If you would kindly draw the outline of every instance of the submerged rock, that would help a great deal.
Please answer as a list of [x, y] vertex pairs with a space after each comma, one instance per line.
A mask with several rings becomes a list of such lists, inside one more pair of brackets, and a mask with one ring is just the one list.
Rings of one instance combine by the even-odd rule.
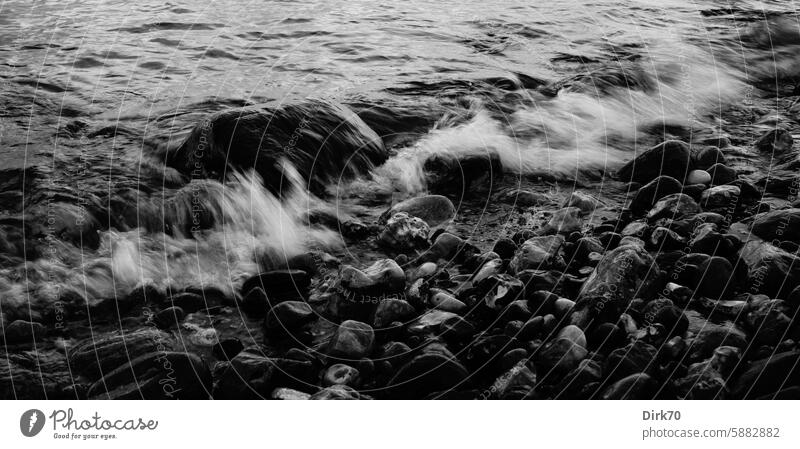
[[756, 141], [754, 145], [759, 151], [771, 154], [775, 156], [781, 155], [792, 149], [793, 145], [793, 138], [790, 132], [783, 129], [777, 128], [766, 132]]

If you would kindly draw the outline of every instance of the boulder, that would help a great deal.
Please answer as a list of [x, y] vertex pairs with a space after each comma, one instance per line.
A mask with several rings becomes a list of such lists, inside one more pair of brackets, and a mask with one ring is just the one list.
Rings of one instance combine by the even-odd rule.
[[301, 301], [285, 301], [272, 307], [267, 316], [265, 322], [265, 327], [269, 330], [285, 330], [290, 331], [314, 321], [317, 317], [316, 313], [308, 303]]
[[416, 315], [416, 310], [410, 303], [402, 299], [396, 298], [385, 298], [380, 301], [375, 311], [373, 323], [376, 328], [381, 328], [389, 326], [392, 322], [405, 322]]
[[85, 399], [80, 392], [85, 386], [73, 375], [62, 350], [46, 350], [40, 349], [36, 351], [27, 351], [19, 353], [4, 353], [0, 358], [0, 400], [24, 400]]
[[213, 399], [263, 399], [269, 397], [275, 388], [281, 386], [291, 386], [295, 388], [304, 388], [314, 382], [317, 372], [310, 360], [294, 360], [286, 358], [271, 358], [264, 355], [262, 347], [252, 346], [241, 351], [227, 363], [218, 375], [215, 374], [215, 383], [213, 391]]
[[220, 180], [229, 172], [228, 167], [242, 171], [254, 169], [271, 192], [277, 194], [286, 189], [286, 161], [296, 169], [312, 191], [322, 193], [328, 184], [369, 172], [373, 167], [382, 163], [389, 157], [381, 138], [354, 113], [345, 106], [318, 100], [284, 105], [277, 108], [259, 107], [226, 110], [214, 114], [197, 125], [181, 145], [167, 152], [166, 164], [191, 177], [212, 178]]
[[681, 180], [685, 178], [691, 167], [692, 157], [689, 147], [686, 143], [674, 140], [668, 140], [640, 154], [617, 171], [617, 177], [624, 182], [636, 182], [645, 184], [662, 175], [666, 175]]
[[687, 360], [690, 363], [696, 363], [707, 359], [711, 357], [716, 349], [723, 346], [728, 346], [743, 350], [747, 348], [748, 344], [744, 333], [740, 330], [732, 325], [719, 325], [706, 322], [691, 342], [688, 349]]
[[302, 298], [308, 296], [308, 289], [311, 283], [311, 276], [305, 270], [292, 269], [287, 270], [276, 270], [264, 272], [249, 278], [244, 282], [240, 291], [243, 295], [247, 295], [249, 292], [257, 287], [262, 289], [269, 299], [271, 304], [286, 300]]
[[445, 153], [436, 153], [427, 158], [423, 165], [423, 169], [429, 190], [435, 192], [458, 196], [468, 194], [474, 191], [473, 186], [479, 188], [492, 186], [503, 178], [503, 165], [498, 153], [463, 154], [457, 155]]
[[730, 297], [739, 282], [734, 277], [734, 269], [730, 262], [724, 258], [715, 256], [705, 260], [697, 267], [701, 276], [698, 280], [696, 291], [697, 294], [715, 299], [726, 299]]
[[572, 207], [577, 207], [582, 214], [588, 214], [593, 212], [602, 204], [597, 199], [587, 194], [581, 192], [573, 191], [565, 203], [563, 207], [567, 208]]
[[726, 215], [733, 215], [739, 203], [741, 192], [740, 188], [734, 185], [720, 185], [708, 189], [703, 192], [701, 196], [700, 204], [704, 211], [717, 212]]
[[731, 397], [737, 399], [749, 399], [760, 398], [771, 399], [778, 394], [781, 389], [800, 386], [800, 351], [790, 351], [771, 356], [751, 363], [738, 378], [731, 388]]
[[657, 363], [656, 358], [658, 351], [656, 348], [640, 340], [637, 340], [622, 348], [617, 349], [611, 352], [607, 357], [604, 371], [609, 379], [613, 381], [638, 373], [644, 373], [653, 374], [657, 368]]
[[698, 155], [696, 164], [698, 169], [705, 170], [714, 165], [718, 163], [725, 164], [726, 160], [723, 152], [719, 149], [715, 147], [710, 147], [701, 151]]
[[388, 392], [391, 397], [407, 399], [421, 399], [433, 393], [444, 393], [463, 386], [468, 380], [470, 375], [466, 368], [449, 352], [432, 349], [424, 348], [422, 352], [400, 368], [387, 385]]
[[33, 346], [37, 340], [40, 341], [46, 334], [46, 327], [40, 323], [21, 320], [16, 320], [4, 326], [2, 335], [1, 336], [6, 344], [27, 344]]
[[431, 246], [424, 255], [425, 260], [437, 261], [441, 259], [450, 262], [454, 261], [465, 247], [466, 243], [463, 239], [453, 234], [446, 232], [441, 232], [436, 238]]
[[397, 213], [402, 212], [407, 214], [412, 217], [416, 217], [425, 221], [428, 226], [432, 228], [449, 223], [455, 216], [457, 211], [452, 202], [446, 197], [439, 195], [427, 195], [419, 197], [411, 198], [396, 204], [381, 215], [380, 220], [383, 224]]
[[69, 351], [69, 363], [73, 371], [77, 374], [82, 374], [93, 380], [97, 379], [135, 358], [155, 352], [168, 352], [175, 349], [176, 345], [171, 335], [167, 333], [154, 328], [146, 328], [126, 332], [99, 334], [78, 343]]
[[749, 270], [747, 281], [750, 293], [761, 293], [774, 298], [786, 298], [800, 283], [800, 258], [766, 242], [754, 241], [748, 241], [740, 251], [740, 257], [746, 264]]
[[604, 390], [602, 394], [602, 399], [609, 400], [648, 400], [655, 399], [659, 391], [659, 385], [651, 376], [645, 373], [636, 373], [619, 380]]

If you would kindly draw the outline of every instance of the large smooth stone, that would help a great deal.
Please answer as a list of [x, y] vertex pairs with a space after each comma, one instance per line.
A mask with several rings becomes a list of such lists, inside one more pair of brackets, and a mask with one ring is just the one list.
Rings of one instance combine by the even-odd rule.
[[333, 357], [349, 360], [357, 360], [367, 356], [372, 352], [375, 340], [375, 334], [371, 326], [364, 323], [352, 320], [347, 320], [340, 324], [332, 336], [327, 346], [327, 354]]
[[427, 195], [408, 199], [396, 204], [381, 215], [380, 220], [385, 223], [390, 217], [399, 212], [403, 212], [413, 217], [419, 218], [426, 222], [432, 228], [448, 223], [454, 218], [457, 212], [455, 207], [452, 202], [446, 197], [439, 195]]
[[340, 281], [342, 286], [347, 289], [354, 292], [368, 294], [385, 294], [402, 292], [406, 284], [406, 278], [403, 270], [394, 259], [381, 259], [362, 271], [348, 265], [344, 266], [341, 270]]
[[668, 140], [640, 154], [617, 171], [617, 175], [620, 180], [627, 182], [633, 181], [643, 184], [647, 183], [659, 176], [664, 175], [670, 176], [679, 180], [683, 180], [690, 169], [692, 157], [689, 147], [686, 143], [674, 140]]

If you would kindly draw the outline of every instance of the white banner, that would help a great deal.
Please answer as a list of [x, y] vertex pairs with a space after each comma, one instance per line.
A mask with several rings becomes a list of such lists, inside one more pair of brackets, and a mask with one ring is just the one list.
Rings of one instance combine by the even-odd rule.
[[267, 447], [286, 448], [315, 447], [327, 449], [437, 447], [470, 448], [564, 447], [586, 444], [602, 447], [666, 447], [671, 448], [708, 447], [800, 447], [796, 422], [796, 403], [788, 401], [732, 402], [640, 401], [636, 402], [452, 401], [428, 402], [406, 401], [298, 401], [294, 402], [250, 401], [185, 402], [133, 401], [125, 402], [9, 401], [0, 404], [0, 432], [5, 447], [18, 448], [83, 447], [88, 444], [106, 447], [170, 447], [164, 444], [179, 444], [183, 447]]

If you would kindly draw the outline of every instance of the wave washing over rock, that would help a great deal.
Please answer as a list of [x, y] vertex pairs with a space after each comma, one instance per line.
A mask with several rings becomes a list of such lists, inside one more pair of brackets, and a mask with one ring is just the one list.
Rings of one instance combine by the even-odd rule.
[[[488, 17], [482, 2], [464, 2], [457, 11], [416, 8], [413, 1], [383, 9], [361, 2], [357, 18], [337, 4], [271, 4], [268, 12], [244, 11], [236, 1], [224, 2], [212, 14], [195, 0], [180, 0], [177, 6], [154, 2], [0, 7], [0, 102], [0, 308], [0, 398], [291, 399], [710, 399], [797, 398], [800, 391], [800, 253], [797, 128], [800, 36], [794, 11], [783, 2], [744, 2], [722, 9], [713, 2], [606, 2], [539, 5], [513, 1]], [[258, 28], [241, 17], [264, 19]]]

